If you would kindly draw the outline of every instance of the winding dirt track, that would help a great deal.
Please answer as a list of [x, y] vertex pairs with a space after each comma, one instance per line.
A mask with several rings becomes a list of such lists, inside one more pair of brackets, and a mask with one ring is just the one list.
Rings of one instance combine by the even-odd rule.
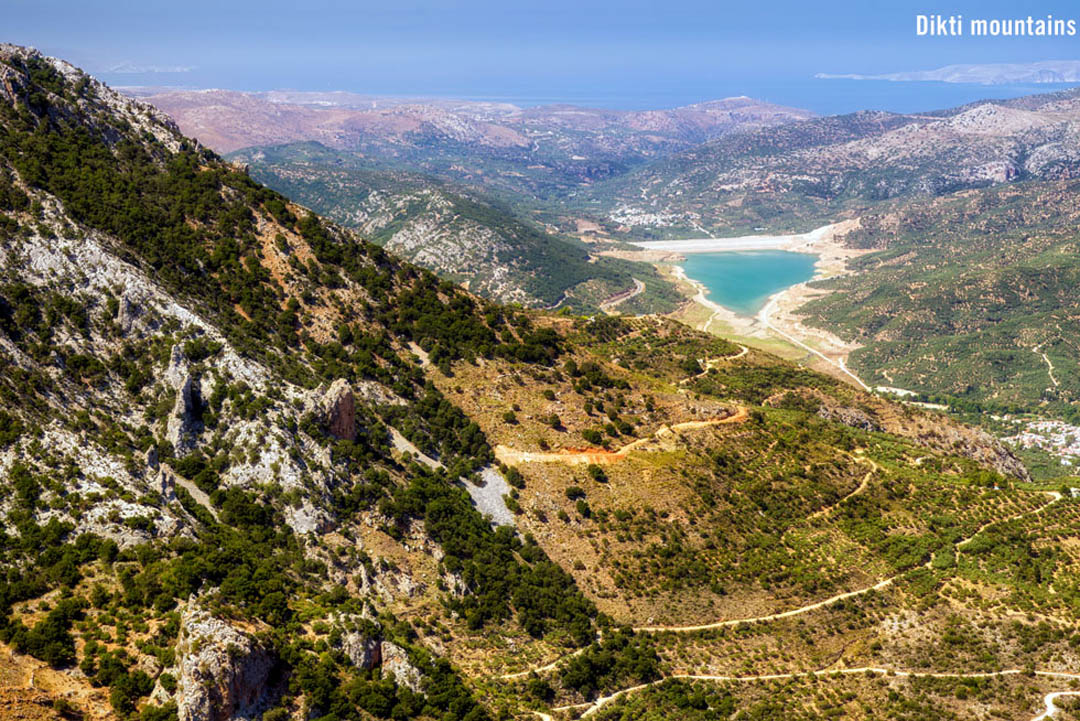
[[841, 498], [835, 503], [819, 510], [808, 516], [806, 520], [811, 520], [825, 516], [831, 515], [834, 510], [851, 498], [865, 491], [872, 477], [881, 467], [871, 459], [863, 457], [856, 457], [856, 461], [869, 464], [872, 468], [864, 476], [858, 487], [848, 494]]
[[[818, 677], [872, 673], [912, 678], [988, 678], [1025, 674], [1020, 668], [992, 672], [954, 673], [928, 673], [872, 667], [825, 669], [810, 672], [736, 676], [700, 674], [673, 674], [652, 682], [620, 690], [590, 702], [551, 708], [555, 712], [584, 709], [579, 718], [591, 715], [608, 703], [624, 695], [648, 688], [669, 679], [678, 679], [745, 683], [789, 679], [810, 675]], [[508, 464], [527, 462], [590, 463], [610, 463], [625, 457], [635, 449], [654, 439], [677, 431], [744, 422], [750, 416], [747, 407], [739, 406], [733, 415], [721, 419], [687, 422], [661, 427], [652, 436], [634, 441], [613, 452], [599, 450], [548, 452], [530, 452], [516, 451], [501, 445], [495, 448], [496, 459]], [[690, 632], [772, 621], [796, 616], [830, 606], [844, 600], [888, 587], [904, 575], [904, 571], [867, 587], [839, 594], [808, 605], [773, 614], [684, 626], [642, 626], [632, 628], [636, 632]], [[1044, 491], [1051, 500], [1034, 510], [1021, 512], [1006, 518], [988, 520], [967, 537], [953, 545], [958, 551], [990, 526], [1041, 513], [1064, 496], [1058, 491]], [[542, 666], [500, 676], [501, 680], [513, 680], [554, 670], [565, 661], [584, 652], [584, 647]], [[829, 514], [842, 503], [865, 490], [873, 476], [880, 468], [872, 459], [858, 459], [872, 466], [856, 489], [831, 506], [811, 515], [809, 519]], [[1064, 696], [1080, 696], [1079, 691], [1055, 691], [1044, 696], [1045, 710], [1031, 721], [1049, 721], [1059, 709], [1054, 700]], [[1050, 671], [1033, 671], [1036, 676], [1080, 681], [1080, 674]], [[551, 714], [539, 711], [532, 712], [543, 721], [554, 721]], [[738, 355], [714, 360], [732, 360], [748, 353], [748, 348], [742, 346]], [[707, 361], [703, 372], [680, 383], [685, 383], [708, 372], [713, 361]], [[842, 362], [837, 366], [865, 387], [862, 381], [848, 371]], [[833, 362], [819, 352], [789, 337], [804, 348]], [[932, 561], [927, 561], [923, 567], [929, 568]]]
[[617, 306], [642, 293], [646, 289], [645, 284], [636, 278], [632, 278], [634, 286], [630, 291], [626, 291], [617, 295], [613, 298], [605, 301], [599, 305], [600, 309], [607, 314], [614, 314]]
[[1041, 357], [1048, 367], [1048, 374], [1050, 379], [1055, 387], [1059, 387], [1060, 385], [1054, 374], [1055, 367], [1045, 352], [1040, 351], [1043, 344], [1040, 344], [1032, 349], [1033, 352], [1041, 356]]
[[[829, 606], [844, 600], [888, 587], [909, 571], [902, 571], [871, 586], [836, 595], [818, 602], [779, 613], [747, 618], [725, 620], [707, 624], [680, 626], [649, 626], [635, 627], [634, 631], [649, 632], [689, 632], [733, 626], [744, 623], [761, 623], [800, 615]], [[1062, 494], [1056, 491], [1049, 491], [1044, 493], [1050, 497], [1049, 501], [1035, 510], [1025, 511], [1006, 518], [990, 520], [984, 523], [969, 536], [953, 545], [958, 548], [967, 544], [990, 526], [1018, 519], [1028, 515], [1038, 515], [1051, 505], [1063, 498]], [[927, 561], [923, 567], [929, 568], [932, 561]]]
[[562, 656], [549, 663], [542, 666], [527, 669], [523, 671], [503, 675], [498, 678], [505, 680], [512, 680], [525, 677], [533, 673], [542, 673], [553, 670], [566, 660], [573, 658], [581, 654], [589, 647], [585, 646], [572, 653]]
[[741, 344], [737, 344], [740, 348], [740, 352], [730, 356], [724, 356], [711, 359], [705, 358], [703, 364], [703, 370], [678, 382], [681, 386], [689, 383], [708, 374], [708, 372], [722, 362], [732, 361], [743, 357], [749, 353], [749, 348]]
[[1052, 718], [1060, 709], [1055, 702], [1057, 698], [1068, 696], [1080, 696], [1080, 692], [1074, 691], [1058, 691], [1046, 695], [1044, 701], [1045, 705], [1045, 709], [1042, 713], [1035, 717], [1032, 721], [1045, 721]]
[[820, 358], [853, 380], [859, 387], [868, 392], [872, 392], [871, 388], [860, 378], [847, 368], [845, 360], [841, 358], [835, 360], [778, 327], [771, 322], [771, 316], [777, 304], [775, 295], [758, 314], [758, 319], [765, 327], [808, 352]]
[[[953, 673], [928, 673], [889, 669], [878, 667], [857, 667], [859, 668], [828, 669], [799, 673], [768, 674], [753, 676], [732, 676], [720, 675], [676, 674], [648, 683], [621, 690], [591, 702], [553, 708], [555, 712], [584, 709], [581, 718], [591, 715], [608, 703], [624, 695], [648, 688], [669, 679], [676, 679], [747, 683], [777, 680], [788, 680], [806, 676], [825, 677], [840, 675], [856, 675], [869, 673], [908, 678], [943, 678], [958, 679], [993, 678], [1025, 674], [1023, 669], [1009, 669], [993, 672]], [[1050, 718], [1057, 709], [1053, 702], [1057, 697], [1069, 695], [1080, 695], [1080, 692], [1070, 692], [1063, 691], [1047, 694], [1045, 701], [1047, 710], [1031, 721], [1043, 721]], [[1035, 676], [1063, 679], [1074, 681], [1080, 680], [1080, 674], [1049, 671], [1034, 671]], [[550, 721], [550, 715], [542, 714]]]
[[749, 419], [749, 409], [740, 405], [733, 414], [724, 418], [701, 421], [689, 421], [661, 427], [652, 435], [629, 443], [614, 451], [599, 449], [570, 449], [542, 452], [518, 451], [503, 445], [498, 445], [495, 449], [495, 456], [501, 462], [508, 465], [514, 465], [522, 463], [560, 463], [572, 465], [593, 463], [598, 464], [614, 463], [626, 458], [630, 453], [655, 439], [664, 437], [674, 432], [699, 429], [714, 426], [742, 423]]
[[1002, 519], [992, 519], [985, 522], [974, 532], [966, 538], [959, 541], [955, 544], [955, 548], [959, 549], [973, 541], [976, 537], [989, 527], [999, 523], [1015, 520], [1026, 515], [1037, 515], [1041, 513], [1054, 502], [1062, 500], [1063, 494], [1058, 491], [1040, 491], [1051, 498], [1050, 501], [1037, 509], [1018, 514]]
[[[815, 603], [781, 612], [761, 616], [724, 620], [706, 624], [679, 626], [642, 626], [632, 628], [636, 632], [692, 632], [748, 624], [767, 622], [797, 616], [832, 605], [844, 600], [889, 587], [908, 571], [904, 571], [882, 580], [871, 586], [839, 594]], [[1049, 501], [1036, 509], [1019, 513], [1006, 518], [988, 521], [975, 530], [971, 535], [955, 544], [957, 548], [968, 543], [991, 525], [1012, 521], [1028, 515], [1038, 515], [1063, 498], [1061, 493], [1054, 491], [1046, 491]], [[541, 673], [553, 670], [566, 660], [582, 653], [585, 649], [580, 649], [550, 663], [523, 671], [499, 677], [506, 680], [522, 678], [534, 672]], [[781, 674], [764, 676], [738, 677], [696, 675], [676, 675], [671, 678], [692, 678], [706, 680], [763, 680], [789, 678], [806, 674]], [[924, 674], [909, 672], [896, 672], [897, 675], [912, 676], [929, 676], [949, 678], [970, 678], [998, 675], [1010, 675], [1021, 671], [1014, 671], [967, 674]], [[652, 685], [646, 684], [614, 693], [607, 700], [617, 697], [622, 694]], [[1036, 672], [1041, 675], [1073, 678], [1072, 675], [1053, 672]], [[580, 704], [573, 706], [554, 708], [555, 711], [588, 707], [592, 704]], [[842, 674], [870, 670], [885, 672], [880, 669], [841, 670]], [[820, 671], [818, 675], [827, 675], [836, 671]], [[928, 568], [932, 564], [929, 560], [922, 566]], [[1080, 673], [1074, 676], [1080, 681]]]
[[644, 626], [632, 628], [637, 632], [690, 632], [735, 626], [741, 624], [750, 624], [766, 622], [797, 616], [835, 604], [846, 599], [856, 597], [874, 591], [883, 589], [893, 584], [898, 577], [903, 574], [884, 579], [871, 586], [839, 594], [815, 603], [782, 612], [760, 616], [720, 621], [704, 624], [681, 626]]

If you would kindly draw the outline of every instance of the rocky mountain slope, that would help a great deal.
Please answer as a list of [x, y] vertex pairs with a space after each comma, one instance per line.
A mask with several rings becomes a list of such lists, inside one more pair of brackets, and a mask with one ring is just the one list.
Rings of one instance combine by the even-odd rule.
[[661, 228], [664, 233], [684, 233], [700, 227], [721, 233], [747, 232], [761, 225], [771, 231], [801, 229], [861, 212], [876, 202], [902, 196], [937, 196], [965, 189], [1028, 179], [1058, 179], [1075, 177], [1080, 167], [1077, 140], [1080, 129], [1080, 92], [1068, 91], [1008, 100], [992, 100], [934, 113], [902, 115], [874, 111], [814, 119], [727, 136], [660, 161], [597, 187], [579, 197], [582, 208], [599, 205], [605, 209], [609, 224]]
[[[456, 482], [494, 461], [480, 430], [427, 383], [413, 353], [446, 370], [455, 359], [507, 352], [542, 360], [551, 350], [532, 329], [299, 209], [182, 137], [154, 108], [127, 100], [63, 63], [5, 45], [2, 50], [3, 268], [2, 298], [4, 538], [3, 641], [106, 692], [100, 708], [89, 693], [64, 694], [52, 704], [61, 712], [127, 717], [138, 705], [153, 718], [207, 719], [257, 715], [274, 707], [324, 715], [334, 707], [407, 709], [409, 714], [486, 716], [451, 667], [433, 657], [393, 614], [405, 607], [427, 620], [445, 612], [475, 624], [504, 623], [519, 612], [533, 634], [588, 638], [594, 613], [563, 572], [511, 534], [494, 534]], [[435, 472], [410, 462], [422, 452], [440, 458], [446, 469]], [[528, 593], [510, 614], [509, 597], [555, 584], [561, 596]], [[341, 672], [355, 679], [348, 691], [325, 683]]]
[[864, 718], [875, 707], [913, 719], [1021, 717], [1067, 684], [1076, 665], [1077, 551], [1071, 546], [1080, 507], [1069, 497], [1029, 483], [1015, 458], [982, 432], [853, 390], [831, 379], [660, 318], [566, 317], [516, 310], [482, 300], [319, 218], [188, 140], [152, 107], [121, 97], [63, 62], [0, 45], [0, 578], [0, 712], [5, 718], [168, 719], [460, 719], [672, 716], [678, 718]]
[[593, 312], [606, 299], [632, 289], [636, 279], [648, 285], [645, 311], [671, 311], [681, 300], [675, 289], [648, 264], [615, 260], [591, 254], [587, 245], [572, 237], [553, 235], [536, 223], [524, 221], [506, 206], [472, 190], [433, 178], [402, 171], [372, 170], [366, 161], [352, 153], [338, 152], [314, 142], [243, 150], [228, 157], [246, 165], [253, 177], [325, 216], [354, 229], [391, 252], [468, 287], [471, 291], [504, 303], [518, 303], [531, 307], [562, 307]]

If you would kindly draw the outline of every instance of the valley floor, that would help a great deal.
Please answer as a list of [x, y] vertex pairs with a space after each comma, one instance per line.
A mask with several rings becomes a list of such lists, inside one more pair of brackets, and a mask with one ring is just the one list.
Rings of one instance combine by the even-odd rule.
[[[866, 252], [845, 247], [839, 239], [858, 225], [857, 219], [824, 226], [804, 234], [776, 236], [750, 236], [735, 238], [707, 238], [672, 241], [655, 241], [634, 243], [643, 249], [640, 259], [653, 262], [661, 272], [675, 281], [690, 301], [671, 316], [698, 329], [724, 336], [805, 364], [865, 390], [870, 388], [845, 365], [848, 355], [859, 347], [845, 342], [832, 333], [803, 325], [798, 309], [807, 302], [826, 293], [805, 283], [796, 284], [772, 296], [766, 306], [755, 316], [742, 315], [712, 301], [703, 285], [687, 276], [679, 263], [682, 253], [772, 249], [814, 254], [818, 256], [814, 281], [848, 273], [847, 261]], [[625, 251], [619, 251], [620, 257], [629, 257]]]

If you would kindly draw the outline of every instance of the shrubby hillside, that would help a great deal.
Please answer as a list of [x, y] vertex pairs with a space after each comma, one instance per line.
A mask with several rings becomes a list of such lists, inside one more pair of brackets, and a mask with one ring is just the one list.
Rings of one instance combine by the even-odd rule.
[[864, 346], [851, 355], [850, 365], [877, 384], [902, 387], [938, 397], [960, 410], [1006, 413], [1038, 408], [1065, 418], [1078, 418], [1077, 313], [1076, 285], [1080, 279], [1080, 253], [1076, 225], [1076, 181], [1035, 182], [1031, 181], [918, 201], [892, 203], [860, 218], [860, 227], [845, 238], [848, 244], [880, 250], [852, 262], [853, 274], [821, 284], [837, 291], [803, 307], [810, 321]]
[[634, 278], [650, 286], [647, 308], [652, 311], [671, 311], [682, 298], [650, 265], [599, 257], [577, 238], [553, 235], [537, 223], [521, 220], [510, 208], [478, 193], [432, 177], [399, 171], [372, 169], [370, 162], [351, 153], [332, 150], [315, 142], [281, 146], [246, 149], [229, 157], [248, 166], [252, 176], [323, 215], [357, 231], [394, 254], [467, 286], [473, 292], [503, 303], [517, 303], [532, 307], [563, 307], [579, 311], [595, 311], [604, 300], [634, 288]]
[[1059, 489], [1032, 485], [1016, 458], [983, 432], [855, 391], [826, 377], [665, 320], [549, 315], [485, 301], [310, 212], [188, 139], [154, 108], [120, 96], [66, 63], [6, 44], [0, 50], [0, 706], [4, 718], [237, 719], [461, 719], [665, 715], [690, 718], [870, 717], [917, 719], [1023, 715], [1068, 681], [1077, 662], [1075, 502]]

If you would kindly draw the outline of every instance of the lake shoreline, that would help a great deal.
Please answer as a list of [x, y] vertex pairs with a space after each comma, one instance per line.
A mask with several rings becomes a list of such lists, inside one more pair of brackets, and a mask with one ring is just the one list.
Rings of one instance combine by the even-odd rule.
[[810, 253], [800, 253], [777, 249], [764, 249], [746, 250], [740, 249], [687, 254], [674, 264], [676, 276], [685, 279], [700, 291], [693, 296], [696, 301], [715, 310], [719, 307], [744, 318], [753, 318], [775, 294], [802, 282], [808, 282], [819, 275], [818, 256]]
[[[830, 332], [804, 325], [799, 310], [805, 303], [832, 292], [810, 287], [812, 282], [851, 273], [847, 266], [849, 260], [872, 251], [847, 248], [839, 239], [859, 226], [857, 219], [820, 227], [807, 233], [782, 236], [692, 239], [677, 241], [651, 241], [634, 244], [649, 253], [666, 252], [671, 255], [661, 263], [669, 267], [674, 278], [693, 289], [689, 302], [705, 309], [710, 315], [702, 322], [692, 323], [697, 329], [720, 334], [737, 336], [745, 340], [771, 341], [779, 338], [797, 352], [811, 354], [818, 368], [857, 386], [866, 387], [846, 366], [847, 355], [861, 346], [846, 342]], [[687, 253], [715, 253], [742, 250], [783, 250], [818, 255], [812, 279], [788, 287], [769, 296], [764, 306], [752, 316], [741, 314], [708, 298], [704, 284], [688, 276], [679, 261]], [[695, 315], [686, 311], [676, 315]]]

